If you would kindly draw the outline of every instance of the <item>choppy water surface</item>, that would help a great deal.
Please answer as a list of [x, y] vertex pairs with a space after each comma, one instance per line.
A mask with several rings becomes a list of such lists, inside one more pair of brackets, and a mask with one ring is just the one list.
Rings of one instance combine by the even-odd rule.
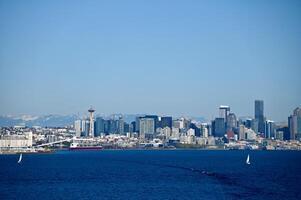
[[[301, 152], [295, 151], [215, 151], [193, 150], [148, 151], [136, 150], [106, 150], [104, 151], [95, 151], [77, 152], [63, 151], [52, 154], [23, 154], [23, 160], [21, 165], [17, 164], [18, 155], [0, 155], [0, 199], [257, 199], [301, 199]], [[245, 165], [245, 159], [250, 153], [251, 165]]]

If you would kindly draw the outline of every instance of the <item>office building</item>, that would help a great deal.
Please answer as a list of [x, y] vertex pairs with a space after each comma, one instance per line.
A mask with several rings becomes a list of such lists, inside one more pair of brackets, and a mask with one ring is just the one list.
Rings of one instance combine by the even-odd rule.
[[223, 118], [216, 118], [214, 121], [214, 136], [217, 137], [223, 137], [226, 131], [225, 126], [225, 119]]
[[76, 120], [74, 123], [74, 125], [76, 137], [81, 137], [82, 129], [82, 121], [80, 120]]
[[258, 131], [259, 133], [263, 133], [264, 135], [265, 131], [265, 125], [264, 108], [264, 101], [262, 100], [255, 100], [255, 118], [258, 122]]
[[257, 133], [258, 133], [258, 120], [256, 119], [252, 119], [251, 122], [251, 127], [250, 128]]
[[166, 117], [161, 117], [161, 123], [160, 121], [161, 128], [163, 128], [167, 127], [172, 128], [172, 117], [164, 116]]
[[96, 137], [101, 136], [103, 136], [105, 133], [105, 120], [101, 117], [97, 117], [95, 121], [95, 135]]
[[124, 135], [124, 121], [122, 117], [119, 117], [118, 122], [118, 132], [117, 130], [118, 134], [123, 135]]
[[148, 140], [152, 139], [155, 133], [155, 120], [154, 118], [144, 117], [140, 117], [139, 124], [140, 136], [140, 140], [145, 141], [143, 140]]
[[226, 124], [227, 130], [234, 130], [237, 126], [237, 119], [235, 114], [233, 113], [229, 113], [228, 117], [227, 118]]
[[289, 123], [288, 121], [290, 135], [290, 139], [293, 140], [300, 140], [301, 138], [301, 108], [297, 107], [298, 108], [294, 109], [293, 113], [288, 119]]
[[276, 131], [275, 127], [275, 123], [273, 121], [269, 120], [267, 120], [265, 124], [265, 138], [266, 138], [270, 139], [275, 137], [275, 131]]
[[221, 105], [219, 108], [219, 118], [224, 118], [224, 121], [227, 122], [227, 118], [230, 112], [230, 107], [229, 106]]

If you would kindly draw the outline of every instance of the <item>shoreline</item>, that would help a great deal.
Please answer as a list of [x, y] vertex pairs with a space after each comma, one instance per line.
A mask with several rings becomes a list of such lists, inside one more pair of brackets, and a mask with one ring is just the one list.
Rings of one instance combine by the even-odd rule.
[[272, 150], [260, 149], [251, 150], [253, 149], [234, 149], [214, 148], [177, 148], [173, 149], [169, 148], [154, 148], [150, 149], [136, 148], [127, 148], [123, 149], [119, 148], [113, 149], [90, 150], [84, 150], [72, 151], [68, 149], [70, 148], [67, 148], [63, 149], [55, 149], [48, 151], [28, 152], [19, 152], [13, 151], [9, 152], [5, 151], [6, 152], [0, 151], [0, 156], [3, 155], [8, 155], [27, 154], [53, 154], [61, 151], [78, 152], [92, 152], [111, 151], [187, 151], [185, 150], [190, 151], [299, 151], [301, 150], [295, 149], [276, 149]]

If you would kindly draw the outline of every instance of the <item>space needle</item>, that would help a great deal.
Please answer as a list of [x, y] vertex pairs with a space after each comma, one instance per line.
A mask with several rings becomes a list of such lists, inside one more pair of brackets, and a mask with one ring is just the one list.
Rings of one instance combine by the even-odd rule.
[[94, 137], [94, 113], [95, 111], [92, 107], [92, 105], [88, 111], [90, 114], [90, 122], [89, 133], [89, 137]]

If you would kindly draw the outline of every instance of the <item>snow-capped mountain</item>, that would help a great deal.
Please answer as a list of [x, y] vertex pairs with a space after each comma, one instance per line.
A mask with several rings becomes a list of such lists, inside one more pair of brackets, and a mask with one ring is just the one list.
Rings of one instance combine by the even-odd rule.
[[52, 127], [63, 127], [71, 125], [73, 125], [75, 120], [78, 118], [76, 115], [51, 115], [37, 116], [25, 115], [21, 115], [19, 116], [0, 116], [0, 126], [7, 126], [24, 125], [29, 127], [33, 126]]

